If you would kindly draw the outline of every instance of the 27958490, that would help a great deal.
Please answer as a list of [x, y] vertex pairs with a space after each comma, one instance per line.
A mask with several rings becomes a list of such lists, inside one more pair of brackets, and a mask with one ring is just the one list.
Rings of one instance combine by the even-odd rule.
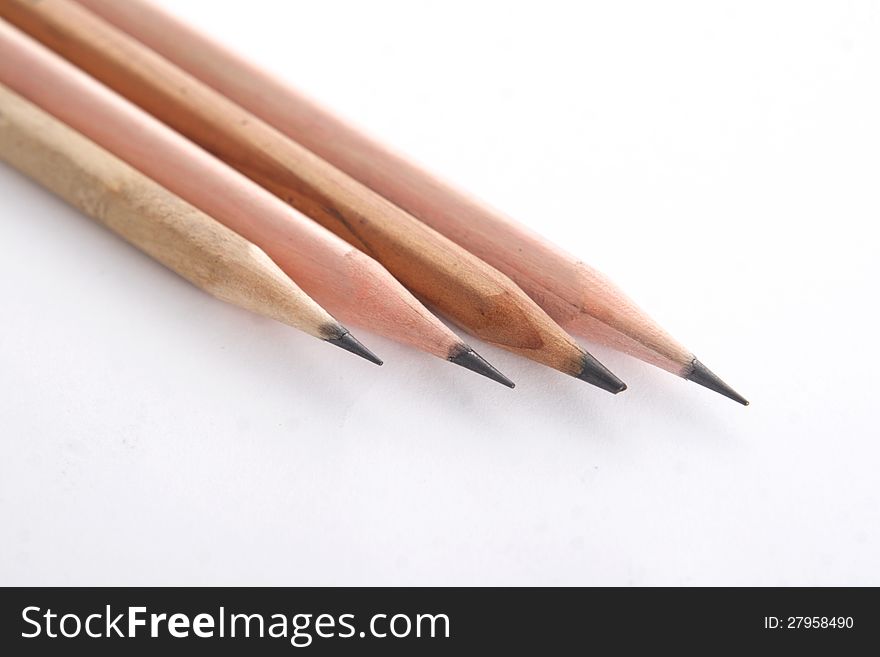
[[846, 616], [829, 617], [825, 616], [764, 616], [764, 629], [852, 629], [854, 625], [854, 617]]

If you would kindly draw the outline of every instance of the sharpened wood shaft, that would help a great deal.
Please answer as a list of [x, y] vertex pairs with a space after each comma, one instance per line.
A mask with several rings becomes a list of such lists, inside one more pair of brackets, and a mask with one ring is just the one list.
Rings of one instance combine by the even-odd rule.
[[0, 158], [50, 190], [142, 251], [203, 290], [220, 299], [293, 326], [323, 340], [336, 339], [347, 333], [333, 318], [292, 283], [262, 251], [27, 101], [0, 84]]

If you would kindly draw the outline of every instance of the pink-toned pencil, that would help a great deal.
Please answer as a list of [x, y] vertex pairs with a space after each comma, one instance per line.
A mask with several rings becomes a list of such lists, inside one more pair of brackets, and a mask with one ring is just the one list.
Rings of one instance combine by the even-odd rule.
[[422, 305], [377, 262], [301, 214], [282, 201], [27, 36], [0, 20], [0, 81], [196, 207], [262, 248], [306, 293], [345, 322], [361, 326], [467, 368], [513, 388], [513, 384], [475, 352]]
[[747, 405], [747, 401], [703, 365], [689, 350], [669, 335], [604, 275], [516, 222], [459, 191], [350, 126], [291, 87], [249, 63], [145, 0], [76, 0], [109, 21], [343, 171], [508, 275], [564, 328], [624, 352]]

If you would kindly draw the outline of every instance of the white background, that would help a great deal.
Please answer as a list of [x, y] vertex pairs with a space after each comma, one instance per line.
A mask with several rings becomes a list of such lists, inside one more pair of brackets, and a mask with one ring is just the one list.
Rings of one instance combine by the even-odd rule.
[[537, 229], [605, 271], [713, 369], [753, 401], [749, 409], [629, 358], [590, 347], [630, 388], [617, 397], [475, 341], [483, 354], [518, 383], [514, 391], [360, 329], [354, 332], [386, 360], [381, 369], [294, 331], [209, 298], [8, 168], [0, 164], [0, 584], [328, 585], [333, 584], [880, 584], [880, 451], [877, 409], [877, 222], [880, 211], [880, 8], [869, 2], [522, 3], [500, 2], [235, 2], [174, 2], [179, 12], [424, 163]]

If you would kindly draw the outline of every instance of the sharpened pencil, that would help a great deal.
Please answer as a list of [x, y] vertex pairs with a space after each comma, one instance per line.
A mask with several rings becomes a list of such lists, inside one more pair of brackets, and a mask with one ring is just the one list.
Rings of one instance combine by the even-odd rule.
[[432, 314], [376, 261], [359, 251], [222, 162], [24, 34], [0, 21], [0, 81], [74, 128], [176, 194], [262, 248], [305, 292], [346, 324], [361, 326], [464, 367], [509, 387], [514, 385]]
[[627, 387], [572, 339], [509, 278], [240, 107], [76, 3], [65, 0], [47, 0], [37, 3], [20, 0], [1, 0], [0, 14], [63, 56], [382, 263], [399, 280], [425, 302], [477, 337], [615, 393]]
[[362, 133], [287, 84], [250, 63], [148, 1], [78, 0], [79, 2], [329, 162], [511, 277], [514, 281], [566, 330], [616, 349], [713, 390], [745, 405], [746, 400], [712, 373], [692, 353], [667, 333], [603, 274], [509, 218], [455, 188]]
[[25, 99], [0, 84], [0, 158], [44, 186], [142, 251], [206, 292], [220, 299], [292, 326], [376, 363], [382, 363], [332, 317], [293, 283], [262, 251]]

